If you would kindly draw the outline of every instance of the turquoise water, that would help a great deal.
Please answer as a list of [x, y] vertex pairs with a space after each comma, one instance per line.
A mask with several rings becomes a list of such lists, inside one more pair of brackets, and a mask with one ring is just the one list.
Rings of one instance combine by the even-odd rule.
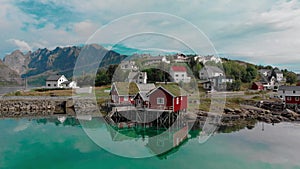
[[[290, 168], [300, 168], [300, 162], [299, 158], [300, 150], [299, 146], [300, 138], [300, 125], [288, 123], [282, 123], [274, 126], [267, 124], [258, 123], [253, 129], [243, 129], [236, 132], [228, 133], [215, 133], [208, 141], [203, 144], [199, 144], [197, 137], [198, 131], [190, 132], [189, 139], [186, 140], [178, 147], [161, 156], [154, 156], [146, 158], [127, 158], [113, 154], [95, 144], [87, 135], [78, 122], [72, 118], [68, 118], [64, 123], [60, 123], [57, 119], [0, 119], [0, 168], [18, 169], [41, 168], [65, 169], [69, 168], [82, 169], [92, 168], [107, 169], [149, 169], [164, 169], [168, 168], [177, 169], [194, 169], [198, 168], [227, 169], [254, 169], [281, 168], [285, 169]], [[111, 137], [107, 142], [130, 143], [147, 141], [147, 136], [143, 136], [141, 133], [150, 131], [138, 131], [135, 135], [141, 138], [129, 140], [120, 138], [113, 140]], [[144, 148], [140, 146], [136, 146], [136, 150], [129, 150], [124, 147], [124, 151], [130, 153]], [[101, 128], [109, 133], [105, 125], [101, 124]], [[107, 139], [103, 132], [103, 137], [99, 136], [100, 138]], [[133, 131], [129, 131], [131, 136]], [[99, 127], [97, 123], [95, 128]], [[92, 125], [89, 129], [93, 129]]]

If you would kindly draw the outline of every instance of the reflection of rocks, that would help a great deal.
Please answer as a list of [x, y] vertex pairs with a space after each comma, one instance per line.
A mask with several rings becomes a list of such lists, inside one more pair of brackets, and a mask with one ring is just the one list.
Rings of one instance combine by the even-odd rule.
[[97, 103], [90, 99], [85, 99], [87, 98], [73, 100], [72, 98], [60, 97], [3, 97], [0, 101], [0, 117], [13, 117], [42, 116], [46, 116], [56, 114], [64, 114], [68, 115], [83, 114], [100, 114]]

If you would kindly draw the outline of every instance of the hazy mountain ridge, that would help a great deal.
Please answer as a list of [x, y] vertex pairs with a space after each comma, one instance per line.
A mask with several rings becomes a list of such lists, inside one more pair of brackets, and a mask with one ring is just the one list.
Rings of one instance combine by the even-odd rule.
[[90, 44], [92, 45], [87, 45], [83, 47], [74, 46], [68, 47], [58, 47], [53, 50], [50, 50], [46, 48], [37, 50], [32, 52], [29, 52], [25, 54], [18, 50], [15, 51], [10, 54], [5, 56], [3, 60], [4, 64], [6, 65], [23, 77], [32, 77], [45, 76], [52, 73], [58, 73], [66, 75], [68, 77], [72, 77], [74, 67], [77, 59], [81, 51], [87, 47], [91, 50], [92, 49], [95, 54], [99, 56], [105, 54], [99, 66], [106, 66], [110, 64], [116, 64], [120, 63], [123, 59], [127, 57], [116, 52], [108, 50], [99, 45], [95, 44]]
[[20, 75], [15, 71], [11, 69], [0, 60], [0, 86], [7, 85], [18, 85], [22, 83], [21, 78], [20, 80]]

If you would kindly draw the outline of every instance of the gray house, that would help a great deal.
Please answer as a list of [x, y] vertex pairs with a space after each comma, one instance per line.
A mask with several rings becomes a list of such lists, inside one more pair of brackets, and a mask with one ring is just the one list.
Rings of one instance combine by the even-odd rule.
[[225, 75], [224, 71], [219, 68], [215, 66], [206, 66], [199, 71], [199, 76], [200, 80], [208, 80], [208, 79], [220, 76], [225, 76]]

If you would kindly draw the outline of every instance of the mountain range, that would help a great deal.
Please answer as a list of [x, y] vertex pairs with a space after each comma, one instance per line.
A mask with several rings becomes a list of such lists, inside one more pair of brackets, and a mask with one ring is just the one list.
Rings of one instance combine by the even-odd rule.
[[[35, 86], [39, 86], [44, 84], [47, 77], [52, 74], [64, 74], [68, 78], [72, 77], [73, 73], [73, 69], [75, 65], [77, 59], [81, 51], [88, 48], [88, 52], [94, 52], [91, 54], [98, 56], [105, 54], [99, 66], [101, 67], [106, 66], [112, 64], [116, 64], [120, 63], [123, 59], [127, 57], [126, 55], [122, 55], [112, 50], [108, 50], [100, 45], [94, 44], [83, 46], [57, 47], [53, 51], [46, 48], [42, 49], [38, 49], [35, 51], [29, 51], [28, 53], [24, 53], [19, 50], [17, 50], [5, 56], [1, 64], [5, 66], [5, 70], [11, 72], [10, 74], [18, 77], [27, 78], [29, 83]], [[0, 79], [7, 81], [9, 77], [0, 76]], [[2, 66], [1, 71], [2, 73]]]

